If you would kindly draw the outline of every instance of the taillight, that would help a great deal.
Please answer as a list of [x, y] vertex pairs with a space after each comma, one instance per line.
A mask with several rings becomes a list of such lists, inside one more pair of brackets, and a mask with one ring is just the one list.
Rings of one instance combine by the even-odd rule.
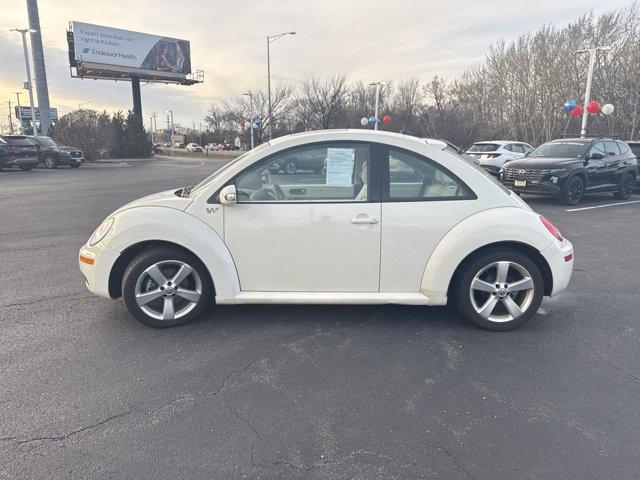
[[541, 221], [543, 224], [552, 235], [558, 240], [562, 242], [564, 240], [563, 237], [558, 228], [547, 219], [543, 216], [540, 216]]

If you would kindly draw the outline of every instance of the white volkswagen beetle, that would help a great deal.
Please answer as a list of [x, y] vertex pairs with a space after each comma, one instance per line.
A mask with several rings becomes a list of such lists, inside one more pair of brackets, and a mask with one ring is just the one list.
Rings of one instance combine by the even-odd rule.
[[[133, 316], [148, 326], [167, 327], [185, 324], [200, 314], [212, 300], [219, 304], [272, 303], [323, 304], [378, 304], [445, 305], [449, 300], [457, 305], [462, 315], [484, 328], [503, 331], [521, 325], [535, 314], [544, 295], [554, 295], [566, 288], [573, 269], [573, 247], [552, 224], [487, 174], [459, 156], [429, 145], [424, 139], [392, 133], [360, 130], [338, 130], [302, 133], [275, 139], [237, 158], [195, 186], [155, 194], [127, 204], [107, 217], [80, 251], [79, 264], [90, 291], [107, 298], [122, 298]], [[321, 172], [300, 170], [293, 174], [279, 174], [272, 164], [297, 156], [326, 158]]]

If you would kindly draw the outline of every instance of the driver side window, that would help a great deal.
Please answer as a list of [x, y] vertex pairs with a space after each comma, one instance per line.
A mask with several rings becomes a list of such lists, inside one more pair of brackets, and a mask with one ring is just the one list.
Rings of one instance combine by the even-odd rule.
[[237, 203], [300, 203], [323, 202], [364, 202], [368, 201], [370, 180], [369, 171], [370, 154], [368, 144], [342, 143], [332, 143], [296, 148], [279, 153], [253, 166], [238, 176], [236, 180]]
[[594, 153], [599, 154], [602, 158], [606, 156], [605, 148], [603, 143], [601, 142], [596, 142], [591, 148], [589, 152], [589, 157], [591, 158], [592, 157]]

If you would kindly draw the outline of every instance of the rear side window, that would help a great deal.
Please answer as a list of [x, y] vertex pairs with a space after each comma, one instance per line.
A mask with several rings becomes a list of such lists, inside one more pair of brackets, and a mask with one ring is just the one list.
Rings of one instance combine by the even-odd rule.
[[493, 152], [499, 149], [501, 145], [497, 144], [492, 144], [482, 143], [480, 144], [474, 144], [469, 150], [469, 152]]
[[634, 143], [629, 145], [633, 153], [638, 157], [640, 157], [640, 143]]
[[5, 137], [6, 142], [10, 145], [13, 146], [34, 146], [34, 145], [28, 138], [24, 137]]
[[463, 182], [441, 166], [430, 160], [406, 151], [389, 149], [387, 155], [383, 155], [383, 181], [384, 199], [392, 201], [450, 200], [467, 199], [475, 198], [475, 196]]
[[609, 140], [605, 140], [604, 143], [606, 154], [609, 156], [619, 155], [620, 154], [620, 150], [616, 142]]
[[625, 142], [618, 141], [616, 142], [620, 150], [621, 154], [625, 154], [629, 153], [630, 148], [629, 147]]

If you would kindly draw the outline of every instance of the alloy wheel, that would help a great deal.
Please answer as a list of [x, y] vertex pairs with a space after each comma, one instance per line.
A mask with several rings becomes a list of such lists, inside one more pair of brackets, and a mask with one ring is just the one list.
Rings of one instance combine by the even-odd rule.
[[578, 203], [582, 196], [583, 192], [583, 186], [581, 182], [577, 181], [571, 184], [568, 194], [569, 201], [573, 204]]
[[196, 307], [201, 298], [203, 285], [200, 277], [195, 269], [186, 263], [178, 260], [168, 260], [156, 263], [144, 270], [137, 280], [135, 287], [135, 300], [142, 311], [154, 319], [168, 321], [178, 319], [186, 315]]
[[532, 303], [534, 296], [534, 282], [530, 273], [523, 267], [515, 262], [507, 261], [500, 261], [491, 263], [483, 268], [476, 274], [471, 283], [470, 292], [471, 305], [480, 316], [486, 320], [499, 323], [512, 321], [523, 315]]
[[55, 160], [51, 157], [47, 157], [45, 160], [45, 164], [46, 168], [51, 169], [55, 168], [56, 164], [55, 165]]

